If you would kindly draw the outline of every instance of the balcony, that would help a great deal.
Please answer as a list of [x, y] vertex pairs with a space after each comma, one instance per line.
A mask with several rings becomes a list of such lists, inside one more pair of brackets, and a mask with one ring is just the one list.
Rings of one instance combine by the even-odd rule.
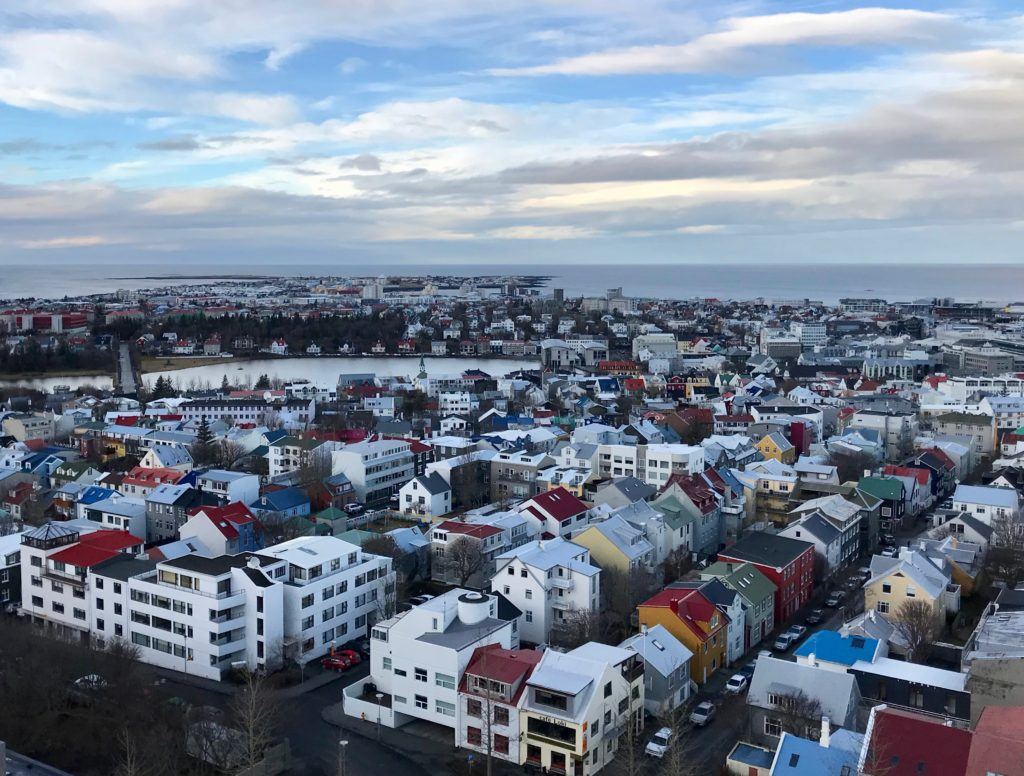
[[572, 578], [558, 577], [554, 577], [551, 579], [552, 587], [556, 589], [560, 589], [566, 591], [572, 591], [574, 588], [574, 582]]
[[57, 571], [48, 567], [40, 573], [43, 578], [49, 579], [60, 583], [64, 583], [76, 586], [86, 587], [86, 580], [84, 574], [80, 575]]

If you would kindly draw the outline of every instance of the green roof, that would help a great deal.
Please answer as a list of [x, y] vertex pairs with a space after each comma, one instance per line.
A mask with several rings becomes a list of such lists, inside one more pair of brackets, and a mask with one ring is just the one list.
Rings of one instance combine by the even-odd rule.
[[663, 513], [667, 525], [674, 530], [682, 528], [696, 520], [696, 516], [691, 509], [674, 495], [669, 494], [660, 497], [651, 503], [652, 507]]
[[858, 489], [883, 500], [898, 501], [903, 499], [903, 482], [896, 478], [870, 477], [865, 477], [858, 482]]
[[341, 510], [334, 507], [330, 507], [314, 515], [317, 521], [326, 521], [347, 520], [347, 514]]
[[336, 538], [343, 540], [361, 547], [368, 541], [372, 539], [380, 536], [380, 534], [359, 529], [352, 529], [339, 534]]
[[776, 591], [776, 586], [761, 572], [752, 563], [730, 563], [722, 561], [718, 561], [700, 572], [702, 576], [712, 576], [721, 578], [724, 583], [748, 600], [754, 602], [762, 601], [769, 597], [773, 597]]
[[318, 525], [307, 518], [302, 516], [294, 516], [286, 521], [286, 525], [298, 536], [330, 535], [331, 530], [329, 525]]

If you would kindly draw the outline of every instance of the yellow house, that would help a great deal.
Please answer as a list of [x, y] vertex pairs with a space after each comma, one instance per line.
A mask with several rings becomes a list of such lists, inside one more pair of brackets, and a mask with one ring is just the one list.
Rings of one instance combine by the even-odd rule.
[[761, 439], [755, 446], [765, 458], [775, 460], [788, 465], [794, 464], [797, 458], [796, 448], [779, 432], [772, 432]]
[[620, 516], [616, 515], [594, 524], [572, 537], [571, 541], [588, 549], [593, 562], [603, 570], [614, 570], [625, 575], [637, 569], [648, 569], [653, 566], [654, 548], [643, 534]]
[[690, 662], [692, 679], [699, 684], [703, 684], [725, 663], [728, 619], [698, 588], [692, 587], [683, 588], [669, 587], [638, 606], [639, 625], [650, 627], [662, 625], [694, 654]]
[[920, 552], [904, 550], [901, 557], [890, 559], [877, 556], [872, 560], [872, 576], [864, 586], [865, 611], [874, 610], [890, 618], [896, 617], [902, 604], [907, 601], [923, 601], [931, 605], [938, 617], [942, 616], [948, 608], [954, 611], [959, 608], [959, 586], [952, 583], [949, 572], [940, 568]]

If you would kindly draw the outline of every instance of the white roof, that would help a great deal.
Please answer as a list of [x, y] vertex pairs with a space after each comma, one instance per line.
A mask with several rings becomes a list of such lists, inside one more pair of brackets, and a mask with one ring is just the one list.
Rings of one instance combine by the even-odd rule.
[[966, 688], [967, 674], [889, 658], [883, 657], [872, 662], [861, 660], [856, 661], [850, 668], [854, 671], [860, 671], [949, 690], [963, 692]]
[[663, 626], [659, 624], [652, 627], [641, 633], [630, 637], [623, 641], [620, 646], [640, 654], [645, 664], [651, 667], [663, 676], [668, 676], [676, 669], [686, 664], [693, 656], [692, 652], [680, 642]]
[[1009, 509], [1016, 509], [1018, 505], [1018, 495], [1016, 489], [966, 485], [957, 485], [953, 498], [956, 501], [1001, 507]]
[[341, 557], [353, 552], [359, 552], [359, 547], [336, 537], [328, 536], [304, 536], [285, 541], [262, 550], [258, 554], [288, 561], [289, 563], [305, 568], [322, 563], [326, 560]]

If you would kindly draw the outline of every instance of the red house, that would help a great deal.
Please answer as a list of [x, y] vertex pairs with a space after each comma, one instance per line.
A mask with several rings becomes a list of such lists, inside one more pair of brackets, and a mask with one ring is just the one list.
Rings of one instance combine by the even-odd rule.
[[721, 551], [717, 556], [720, 561], [739, 563], [748, 562], [754, 565], [776, 585], [774, 604], [775, 622], [778, 626], [791, 617], [810, 600], [813, 586], [814, 560], [814, 546], [808, 542], [761, 532], [751, 532], [734, 544]]

